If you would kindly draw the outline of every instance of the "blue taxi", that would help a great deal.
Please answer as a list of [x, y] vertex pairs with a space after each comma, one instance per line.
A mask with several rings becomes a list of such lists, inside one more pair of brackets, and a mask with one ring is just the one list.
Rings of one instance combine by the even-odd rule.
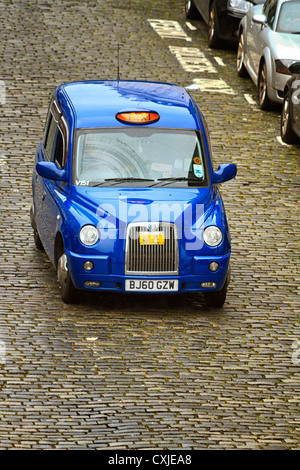
[[32, 180], [33, 201], [30, 216], [36, 248], [44, 249], [55, 267], [63, 301], [69, 303], [77, 301], [81, 291], [94, 291], [174, 294], [196, 292], [203, 293], [209, 306], [220, 307], [224, 304], [230, 277], [230, 260], [231, 248], [229, 231], [224, 206], [217, 185], [235, 177], [237, 169], [233, 163], [223, 164], [214, 172], [208, 130], [205, 120], [193, 97], [183, 88], [173, 84], [139, 81], [75, 81], [58, 86], [51, 99], [43, 137], [37, 149]]

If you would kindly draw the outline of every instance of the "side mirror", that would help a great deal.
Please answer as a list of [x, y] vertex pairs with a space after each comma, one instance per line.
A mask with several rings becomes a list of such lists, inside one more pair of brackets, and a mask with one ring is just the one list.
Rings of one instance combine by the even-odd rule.
[[256, 14], [258, 15], [253, 15], [252, 20], [252, 22], [256, 24], [263, 25], [266, 23], [266, 16], [264, 15]]
[[292, 64], [289, 68], [290, 72], [293, 74], [300, 74], [300, 62], [296, 62]]
[[38, 174], [42, 177], [50, 180], [59, 181], [67, 181], [67, 175], [65, 170], [61, 169], [53, 162], [46, 162], [42, 161], [44, 162], [38, 162], [36, 165], [36, 170]]
[[218, 170], [213, 173], [213, 177], [212, 182], [216, 184], [223, 183], [232, 179], [236, 176], [237, 172], [237, 168], [235, 164], [223, 164], [219, 166]]

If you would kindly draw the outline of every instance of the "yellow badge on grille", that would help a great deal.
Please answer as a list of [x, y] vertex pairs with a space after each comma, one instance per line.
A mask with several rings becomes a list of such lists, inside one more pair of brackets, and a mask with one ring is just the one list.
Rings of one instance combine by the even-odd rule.
[[159, 232], [141, 232], [139, 236], [140, 245], [164, 245], [165, 242], [164, 233]]

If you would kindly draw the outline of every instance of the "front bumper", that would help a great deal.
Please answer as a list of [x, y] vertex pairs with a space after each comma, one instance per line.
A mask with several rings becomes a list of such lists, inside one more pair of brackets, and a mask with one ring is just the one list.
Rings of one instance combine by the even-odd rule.
[[[178, 280], [178, 290], [174, 291], [151, 290], [152, 293], [172, 293], [176, 292], [179, 293], [197, 291], [206, 291], [219, 290], [223, 287], [229, 271], [230, 252], [224, 255], [208, 256], [193, 256], [190, 271], [189, 273], [181, 274], [179, 269], [179, 275], [149, 275], [142, 273], [140, 275], [120, 274], [111, 273], [111, 266], [110, 257], [105, 255], [101, 255], [86, 257], [86, 255], [80, 255], [66, 250], [68, 268], [74, 285], [77, 289], [82, 290], [111, 291], [126, 292], [125, 284], [126, 280]], [[84, 262], [88, 260], [93, 262], [94, 266], [93, 271], [86, 271], [83, 266]], [[219, 268], [213, 273], [209, 268], [210, 262], [218, 262]], [[205, 287], [201, 285], [204, 283], [215, 283], [214, 287]]]
[[291, 77], [290, 75], [287, 75], [279, 73], [275, 71], [275, 64], [274, 67], [274, 71], [273, 69], [275, 86], [270, 86], [268, 89], [268, 96], [271, 101], [278, 104], [282, 104], [283, 103], [284, 91], [286, 84]]

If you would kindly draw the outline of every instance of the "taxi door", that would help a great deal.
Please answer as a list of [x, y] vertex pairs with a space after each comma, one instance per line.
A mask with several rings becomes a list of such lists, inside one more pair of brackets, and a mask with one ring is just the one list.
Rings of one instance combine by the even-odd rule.
[[[38, 228], [43, 232], [40, 234], [47, 252], [51, 259], [53, 258], [55, 236], [58, 217], [60, 213], [59, 208], [60, 196], [64, 191], [66, 183], [52, 180], [38, 176], [39, 196], [40, 200], [38, 202], [40, 207], [41, 221], [41, 227]], [[64, 168], [67, 150], [67, 126], [64, 119], [54, 106], [52, 107], [49, 114], [48, 125], [45, 142], [43, 150], [46, 159], [55, 163], [60, 168]]]

